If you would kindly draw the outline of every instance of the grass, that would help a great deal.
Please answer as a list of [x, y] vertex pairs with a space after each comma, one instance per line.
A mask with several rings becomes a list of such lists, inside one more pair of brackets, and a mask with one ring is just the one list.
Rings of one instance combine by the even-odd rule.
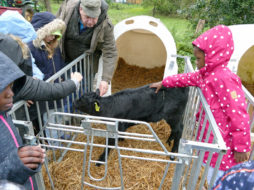
[[[129, 18], [135, 16], [143, 15], [152, 16], [152, 7], [147, 7], [145, 8], [139, 5], [117, 4], [119, 5], [113, 4], [112, 4], [108, 12], [109, 16], [114, 24], [116, 24], [121, 21], [127, 18]], [[173, 17], [161, 15], [156, 14], [154, 17], [160, 19], [160, 20], [168, 29], [172, 34], [174, 38], [184, 38], [185, 33], [187, 32], [194, 33], [194, 31], [191, 27], [191, 25], [189, 21], [188, 20], [175, 17]]]
[[[56, 14], [60, 6], [60, 4], [56, 3], [51, 3], [51, 8], [53, 13]], [[55, 2], [55, 1], [54, 0], [54, 2]]]
[[146, 8], [146, 9], [139, 5], [118, 4], [114, 3], [116, 4], [112, 4], [108, 11], [109, 16], [111, 20], [114, 25], [123, 20], [127, 18], [134, 17], [132, 16], [147, 15], [151, 15], [151, 10]]

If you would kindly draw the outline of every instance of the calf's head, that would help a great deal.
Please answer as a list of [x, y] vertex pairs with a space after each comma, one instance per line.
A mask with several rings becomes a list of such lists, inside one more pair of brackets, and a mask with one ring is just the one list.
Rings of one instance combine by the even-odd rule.
[[92, 92], [86, 93], [79, 99], [74, 102], [74, 107], [79, 110], [85, 113], [92, 115], [98, 115], [100, 112], [100, 100], [101, 98], [99, 94], [100, 94], [99, 90], [96, 90], [96, 92]]

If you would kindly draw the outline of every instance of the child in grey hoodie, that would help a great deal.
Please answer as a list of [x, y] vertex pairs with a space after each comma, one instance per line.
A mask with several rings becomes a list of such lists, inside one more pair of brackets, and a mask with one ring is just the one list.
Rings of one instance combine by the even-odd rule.
[[4, 54], [0, 52], [0, 113], [0, 174], [0, 178], [1, 180], [5, 179], [23, 185], [28, 189], [34, 190], [38, 188], [32, 176], [40, 170], [40, 166], [44, 161], [45, 154], [45, 150], [38, 146], [23, 146], [21, 138], [13, 123], [11, 117], [6, 113], [12, 108], [13, 102], [13, 98], [14, 94], [12, 88], [15, 81], [25, 75], [18, 67], [15, 63]]

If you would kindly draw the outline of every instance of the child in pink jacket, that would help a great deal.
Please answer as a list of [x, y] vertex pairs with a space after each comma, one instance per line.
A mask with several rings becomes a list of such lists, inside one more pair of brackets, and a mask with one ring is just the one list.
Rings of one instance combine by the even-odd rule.
[[[227, 152], [223, 157], [219, 170], [219, 174], [235, 165], [248, 159], [248, 153], [251, 147], [249, 116], [247, 112], [247, 106], [245, 100], [245, 96], [242, 87], [241, 81], [239, 77], [230, 71], [227, 65], [234, 50], [234, 46], [232, 34], [229, 28], [223, 25], [219, 25], [207, 31], [201, 35], [195, 40], [192, 43], [194, 47], [194, 54], [196, 58], [196, 63], [198, 71], [191, 73], [185, 73], [166, 77], [163, 81], [151, 84], [150, 87], [157, 88], [156, 93], [163, 86], [170, 88], [175, 87], [180, 87], [195, 86], [201, 89], [209, 105], [227, 147]], [[218, 155], [219, 154], [215, 153], [212, 159], [210, 166], [214, 169]], [[204, 159], [204, 163], [207, 163], [208, 153], [206, 153]], [[213, 137], [210, 137], [209, 142], [211, 143]]]

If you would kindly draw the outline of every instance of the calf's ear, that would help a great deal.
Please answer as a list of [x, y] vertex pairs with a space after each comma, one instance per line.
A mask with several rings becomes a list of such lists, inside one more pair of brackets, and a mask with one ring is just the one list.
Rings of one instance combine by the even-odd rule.
[[96, 89], [96, 95], [100, 96], [100, 90], [98, 89]]

